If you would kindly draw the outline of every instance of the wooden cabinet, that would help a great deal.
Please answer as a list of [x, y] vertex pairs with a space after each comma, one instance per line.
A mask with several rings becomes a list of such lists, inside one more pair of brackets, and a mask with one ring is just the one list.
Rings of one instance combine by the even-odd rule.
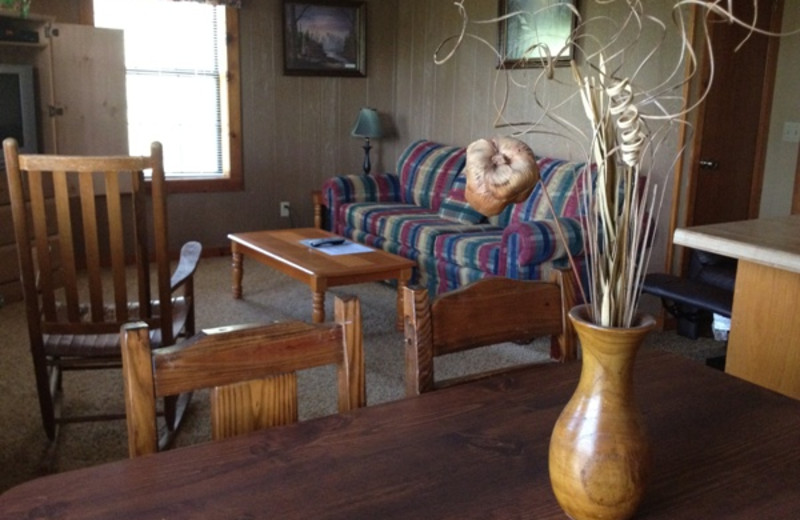
[[51, 118], [54, 123], [55, 142], [54, 153], [69, 154], [114, 155], [128, 153], [127, 110], [125, 91], [125, 73], [122, 31], [71, 24], [53, 24], [50, 36], [53, 78], [53, 103], [57, 115]]
[[[34, 65], [38, 103], [39, 150], [45, 153], [110, 155], [128, 153], [127, 118], [123, 38], [122, 31], [71, 24], [58, 24], [52, 18], [33, 15], [23, 19], [0, 12], [0, 26], [26, 30], [37, 33], [39, 42], [0, 41], [0, 63]], [[18, 301], [21, 297], [17, 257], [8, 197], [8, 187], [4, 172], [0, 172], [0, 295], [6, 301]]]

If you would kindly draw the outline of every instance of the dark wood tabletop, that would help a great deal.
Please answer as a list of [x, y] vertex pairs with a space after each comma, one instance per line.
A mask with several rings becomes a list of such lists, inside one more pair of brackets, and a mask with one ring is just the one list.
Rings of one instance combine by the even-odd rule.
[[[0, 518], [116, 519], [299, 518], [386, 519], [390, 518], [459, 519], [565, 519], [551, 492], [547, 467], [548, 442], [553, 424], [577, 384], [579, 363], [546, 365], [416, 397], [230, 439], [46, 477], [22, 484], [0, 496]], [[800, 403], [694, 362], [650, 349], [640, 352], [635, 372], [637, 399], [644, 414], [654, 448], [652, 479], [636, 519], [757, 519], [797, 518], [800, 511]]]

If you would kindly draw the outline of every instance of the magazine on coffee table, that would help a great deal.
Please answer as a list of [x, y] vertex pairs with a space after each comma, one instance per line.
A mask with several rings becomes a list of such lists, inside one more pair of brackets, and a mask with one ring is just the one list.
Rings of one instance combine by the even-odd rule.
[[356, 243], [346, 239], [334, 239], [333, 242], [322, 242], [323, 239], [315, 238], [317, 239], [306, 239], [300, 240], [300, 243], [316, 250], [332, 256], [370, 252], [375, 250], [362, 244]]

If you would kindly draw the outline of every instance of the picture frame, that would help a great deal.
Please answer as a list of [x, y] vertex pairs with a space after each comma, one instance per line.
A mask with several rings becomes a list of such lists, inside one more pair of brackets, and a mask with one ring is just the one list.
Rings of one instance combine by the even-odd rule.
[[343, 76], [366, 77], [366, 3], [361, 1], [336, 1], [332, 0], [302, 1], [283, 1], [284, 62], [284, 75], [322, 76]]
[[[578, 4], [578, 0], [499, 0], [499, 48], [501, 56], [498, 68], [539, 68], [547, 66], [545, 46], [549, 49], [554, 66], [568, 66], [573, 57], [574, 49], [571, 39], [576, 26]], [[514, 16], [508, 16], [514, 13], [521, 13]]]

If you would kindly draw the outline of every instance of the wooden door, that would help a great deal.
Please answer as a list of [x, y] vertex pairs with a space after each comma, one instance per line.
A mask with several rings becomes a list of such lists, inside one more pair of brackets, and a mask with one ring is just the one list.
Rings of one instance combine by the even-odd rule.
[[[714, 50], [714, 67], [712, 88], [704, 105], [702, 118], [695, 138], [696, 162], [692, 165], [693, 199], [688, 225], [698, 225], [754, 218], [758, 216], [763, 174], [763, 166], [774, 76], [774, 63], [777, 52], [777, 39], [753, 33], [738, 51], [733, 51], [747, 36], [747, 30], [735, 24], [716, 22], [711, 24], [711, 37]], [[779, 23], [782, 10], [782, 1], [759, 1], [758, 26], [767, 29]], [[734, 14], [742, 20], [753, 20], [753, 0], [734, 0]], [[704, 71], [704, 85], [710, 81], [710, 68], [707, 62]]]

